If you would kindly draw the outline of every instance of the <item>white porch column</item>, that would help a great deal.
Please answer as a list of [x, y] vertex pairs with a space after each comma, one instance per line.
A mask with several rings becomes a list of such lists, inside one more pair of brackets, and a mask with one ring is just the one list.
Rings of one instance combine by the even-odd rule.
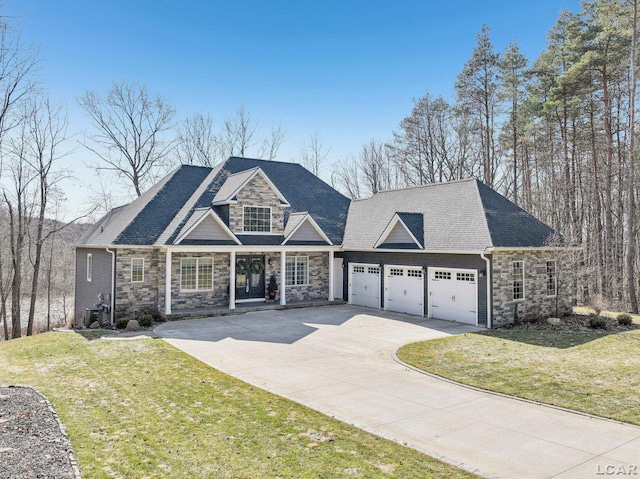
[[170, 249], [167, 249], [166, 254], [166, 263], [165, 268], [166, 272], [165, 283], [165, 314], [171, 314], [171, 284], [172, 262], [172, 253]]
[[329, 282], [328, 280], [329, 287], [328, 300], [333, 302], [334, 298], [334, 252], [332, 249], [329, 253]]
[[236, 252], [231, 250], [230, 255], [230, 265], [229, 295], [229, 310], [235, 310], [236, 288]]
[[281, 253], [281, 267], [280, 290], [280, 305], [286, 305], [286, 252], [284, 249]]

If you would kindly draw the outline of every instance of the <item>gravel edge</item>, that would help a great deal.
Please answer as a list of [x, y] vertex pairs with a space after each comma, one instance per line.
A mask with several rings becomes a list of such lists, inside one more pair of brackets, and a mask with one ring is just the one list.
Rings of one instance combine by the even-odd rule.
[[48, 399], [48, 398], [35, 388], [30, 386], [18, 385], [7, 385], [8, 388], [15, 388], [30, 389], [43, 399], [47, 407], [56, 421], [63, 437], [64, 437], [70, 445], [68, 455], [73, 471], [74, 477], [77, 479], [81, 479], [81, 475], [71, 446], [71, 442], [69, 438], [64, 425], [57, 414], [52, 404]]

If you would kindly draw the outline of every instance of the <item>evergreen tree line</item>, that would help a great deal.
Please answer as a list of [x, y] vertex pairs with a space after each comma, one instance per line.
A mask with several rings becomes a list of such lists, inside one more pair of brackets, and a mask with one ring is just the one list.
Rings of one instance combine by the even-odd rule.
[[387, 141], [373, 140], [362, 146], [360, 153], [335, 164], [332, 179], [334, 183], [354, 199], [387, 189], [474, 177], [478, 178], [563, 234], [568, 242], [582, 246], [583, 250], [576, 274], [579, 299], [587, 300], [594, 295], [603, 295], [620, 307], [638, 312], [637, 297], [640, 262], [637, 252], [639, 225], [637, 202], [639, 197], [636, 106], [638, 57], [637, 48], [638, 0], [596, 0], [583, 3], [580, 13], [562, 12], [548, 35], [547, 48], [533, 61], [528, 60], [514, 41], [502, 52], [497, 52], [491, 42], [489, 28], [485, 25], [477, 37], [477, 45], [455, 82], [455, 102], [428, 93], [414, 101], [413, 109]]

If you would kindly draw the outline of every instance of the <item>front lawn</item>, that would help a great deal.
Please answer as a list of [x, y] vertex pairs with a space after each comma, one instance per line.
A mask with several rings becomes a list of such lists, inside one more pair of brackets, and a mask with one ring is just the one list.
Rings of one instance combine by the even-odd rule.
[[470, 333], [406, 345], [398, 351], [398, 356], [404, 361], [426, 371], [462, 383], [493, 391], [589, 413], [595, 415], [640, 425], [640, 330], [608, 335], [596, 332], [532, 331], [493, 331]]
[[287, 477], [291, 478], [382, 477], [476, 477], [410, 449], [367, 433], [292, 402], [258, 389], [217, 371], [182, 353], [161, 340], [107, 341], [72, 333], [46, 333], [31, 337], [0, 343], [0, 385], [20, 384], [33, 386], [49, 398], [67, 429], [83, 478], [202, 478], [206, 477], [227, 478]]

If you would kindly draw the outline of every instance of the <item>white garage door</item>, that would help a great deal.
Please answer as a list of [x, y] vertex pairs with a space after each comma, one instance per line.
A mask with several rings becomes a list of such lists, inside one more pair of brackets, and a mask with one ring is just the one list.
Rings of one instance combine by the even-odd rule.
[[477, 270], [434, 268], [429, 268], [428, 272], [429, 278], [428, 290], [429, 294], [429, 317], [460, 322], [477, 325]]
[[424, 312], [424, 294], [423, 271], [421, 267], [413, 267], [385, 265], [384, 271], [385, 287], [385, 309], [391, 311], [399, 312], [419, 316], [423, 316]]
[[380, 269], [379, 265], [351, 263], [349, 266], [349, 303], [379, 309], [380, 305]]

